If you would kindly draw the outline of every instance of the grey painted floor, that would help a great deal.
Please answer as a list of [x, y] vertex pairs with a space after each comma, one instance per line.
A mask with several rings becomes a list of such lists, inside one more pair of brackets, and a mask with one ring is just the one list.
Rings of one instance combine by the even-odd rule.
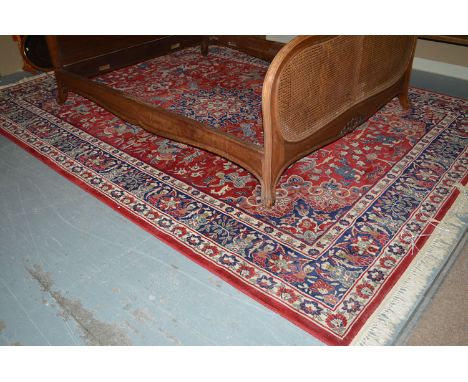
[[57, 173], [5, 138], [0, 137], [0, 344], [47, 345], [102, 344], [177, 345], [312, 345], [321, 344], [308, 334], [240, 292], [147, 233]]
[[[0, 344], [44, 345], [107, 344], [168, 345], [317, 345], [322, 344], [310, 335], [240, 292], [147, 233], [0, 135]], [[457, 86], [450, 92], [436, 84], [448, 85], [443, 80], [428, 78], [433, 90], [459, 95], [464, 86]], [[427, 77], [415, 75], [412, 85], [427, 88]], [[7, 78], [0, 78], [0, 85], [15, 81], [25, 75], [19, 73]]]
[[468, 98], [468, 81], [456, 78], [449, 77], [433, 73], [425, 72], [413, 69], [411, 77], [410, 86], [433, 90], [439, 93], [446, 94], [457, 97]]

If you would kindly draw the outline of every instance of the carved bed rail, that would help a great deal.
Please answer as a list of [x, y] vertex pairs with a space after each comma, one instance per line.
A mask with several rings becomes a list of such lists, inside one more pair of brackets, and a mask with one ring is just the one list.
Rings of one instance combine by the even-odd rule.
[[[47, 40], [56, 75], [59, 103], [65, 102], [69, 90], [88, 98], [120, 117], [159, 135], [216, 153], [242, 166], [258, 178], [262, 187], [262, 201], [268, 208], [274, 204], [276, 185], [285, 168], [304, 156], [349, 132], [366, 120], [393, 97], [398, 96], [403, 107], [408, 107], [407, 90], [416, 38], [411, 36], [299, 36], [285, 45], [250, 36], [81, 36], [48, 36]], [[87, 78], [187, 47], [200, 45], [202, 54], [208, 54], [208, 44], [225, 45], [271, 62], [263, 84], [262, 98], [264, 141], [263, 147], [253, 144], [203, 125], [193, 120], [149, 104]]]

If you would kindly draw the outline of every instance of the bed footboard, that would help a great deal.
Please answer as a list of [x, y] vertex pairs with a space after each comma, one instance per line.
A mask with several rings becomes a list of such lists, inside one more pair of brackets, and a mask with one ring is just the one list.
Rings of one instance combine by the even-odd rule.
[[264, 82], [263, 90], [264, 156], [262, 171], [262, 199], [266, 206], [274, 205], [276, 183], [285, 168], [298, 159], [339, 138], [363, 123], [393, 97], [398, 96], [403, 107], [408, 108], [407, 92], [416, 38], [412, 36], [301, 36], [294, 39], [279, 52], [271, 63]]

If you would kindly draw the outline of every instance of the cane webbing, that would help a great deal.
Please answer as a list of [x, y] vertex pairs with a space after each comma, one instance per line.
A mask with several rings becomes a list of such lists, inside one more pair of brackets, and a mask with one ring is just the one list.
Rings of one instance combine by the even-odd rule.
[[359, 89], [358, 98], [363, 99], [382, 90], [396, 82], [403, 74], [406, 68], [411, 54], [412, 38], [407, 36], [366, 36], [363, 40], [363, 52], [359, 74]]
[[395, 83], [403, 74], [407, 67], [411, 52], [412, 36], [340, 36], [328, 40], [320, 44], [306, 47], [290, 57], [280, 72], [278, 86], [278, 114], [281, 134], [286, 141], [296, 142], [306, 138], [337, 117], [352, 106], [381, 91]]

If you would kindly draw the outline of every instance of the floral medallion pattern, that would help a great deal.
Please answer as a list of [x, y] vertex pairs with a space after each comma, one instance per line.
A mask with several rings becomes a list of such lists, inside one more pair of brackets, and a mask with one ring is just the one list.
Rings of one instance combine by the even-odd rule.
[[[224, 159], [203, 151], [153, 135], [122, 121], [86, 99], [72, 94], [64, 106], [56, 105], [54, 78], [44, 76], [0, 91], [0, 126], [3, 133], [29, 149], [124, 212], [127, 216], [153, 229], [210, 269], [275, 309], [328, 343], [349, 343], [353, 335], [389, 289], [389, 285], [413, 256], [416, 242], [457, 194], [457, 184], [466, 184], [467, 158], [466, 101], [413, 89], [410, 94], [413, 107], [408, 113], [403, 111], [394, 99], [355, 131], [292, 165], [282, 176], [277, 189], [277, 203], [272, 210], [261, 206], [259, 184], [249, 173]], [[268, 64], [228, 49], [216, 48], [203, 58], [196, 49], [188, 49], [107, 74], [96, 79], [173, 111], [198, 120], [256, 143], [262, 143], [261, 118], [261, 86]]]

